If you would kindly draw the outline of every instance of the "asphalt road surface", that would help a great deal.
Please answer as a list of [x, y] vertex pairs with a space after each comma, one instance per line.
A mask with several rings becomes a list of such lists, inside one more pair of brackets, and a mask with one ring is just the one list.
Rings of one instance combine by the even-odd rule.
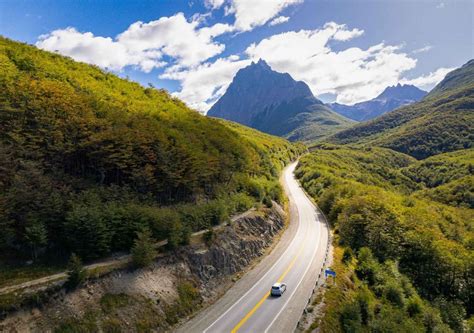
[[[254, 333], [265, 332], [293, 332], [308, 301], [322, 268], [328, 242], [328, 229], [323, 217], [302, 190], [293, 175], [297, 163], [293, 163], [283, 171], [282, 181], [290, 203], [290, 225], [273, 251], [260, 262], [257, 266], [247, 273], [215, 303], [179, 328], [177, 332], [198, 332], [213, 333], [236, 332], [250, 332]], [[287, 286], [287, 291], [280, 297], [270, 297], [270, 288], [274, 282], [284, 282]]]

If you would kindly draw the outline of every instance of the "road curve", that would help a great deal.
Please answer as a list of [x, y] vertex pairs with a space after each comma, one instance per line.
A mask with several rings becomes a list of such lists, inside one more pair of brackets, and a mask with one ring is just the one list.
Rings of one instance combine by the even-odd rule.
[[[246, 274], [215, 303], [179, 328], [177, 332], [197, 332], [212, 333], [235, 332], [293, 332], [311, 294], [323, 264], [328, 241], [329, 231], [323, 217], [312, 203], [298, 184], [293, 174], [297, 163], [293, 163], [284, 170], [281, 180], [289, 199], [290, 207], [290, 225], [273, 251], [254, 268]], [[276, 282], [284, 282], [289, 287], [282, 297], [274, 298], [269, 295], [270, 286]]]

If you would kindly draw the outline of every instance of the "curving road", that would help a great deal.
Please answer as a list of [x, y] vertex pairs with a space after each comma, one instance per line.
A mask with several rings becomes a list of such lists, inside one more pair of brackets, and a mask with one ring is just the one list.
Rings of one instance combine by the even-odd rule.
[[[323, 216], [318, 211], [302, 190], [294, 177], [293, 173], [297, 163], [293, 163], [284, 170], [281, 181], [289, 198], [290, 206], [290, 225], [273, 251], [267, 256], [254, 268], [246, 274], [215, 303], [178, 329], [178, 332], [197, 332], [212, 333], [235, 332], [293, 332], [311, 294], [323, 264], [328, 242], [328, 229]], [[289, 287], [282, 297], [276, 298], [270, 297], [269, 292], [271, 285], [276, 282], [284, 282]]]

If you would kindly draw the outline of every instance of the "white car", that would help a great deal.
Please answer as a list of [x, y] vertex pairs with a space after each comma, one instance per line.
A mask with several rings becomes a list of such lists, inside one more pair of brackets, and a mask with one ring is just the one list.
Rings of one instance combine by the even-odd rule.
[[286, 284], [282, 283], [274, 283], [271, 289], [271, 296], [282, 296], [284, 292], [285, 292], [287, 288]]

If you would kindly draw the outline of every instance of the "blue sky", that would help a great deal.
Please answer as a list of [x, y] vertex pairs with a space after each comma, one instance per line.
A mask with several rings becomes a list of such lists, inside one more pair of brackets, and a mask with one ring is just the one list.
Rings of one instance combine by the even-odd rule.
[[246, 66], [253, 60], [263, 58], [276, 70], [290, 73], [294, 78], [308, 83], [314, 94], [327, 101], [335, 101], [350, 104], [375, 97], [387, 86], [400, 82], [414, 84], [426, 89], [432, 88], [450, 70], [463, 64], [474, 56], [473, 19], [474, 3], [470, 1], [386, 0], [371, 1], [315, 0], [300, 0], [280, 1], [276, 0], [130, 1], [20, 1], [0, 0], [0, 34], [13, 39], [35, 44], [41, 48], [71, 56], [77, 60], [96, 64], [146, 85], [150, 83], [157, 87], [167, 89], [196, 109], [204, 111], [223, 93], [238, 69]]

